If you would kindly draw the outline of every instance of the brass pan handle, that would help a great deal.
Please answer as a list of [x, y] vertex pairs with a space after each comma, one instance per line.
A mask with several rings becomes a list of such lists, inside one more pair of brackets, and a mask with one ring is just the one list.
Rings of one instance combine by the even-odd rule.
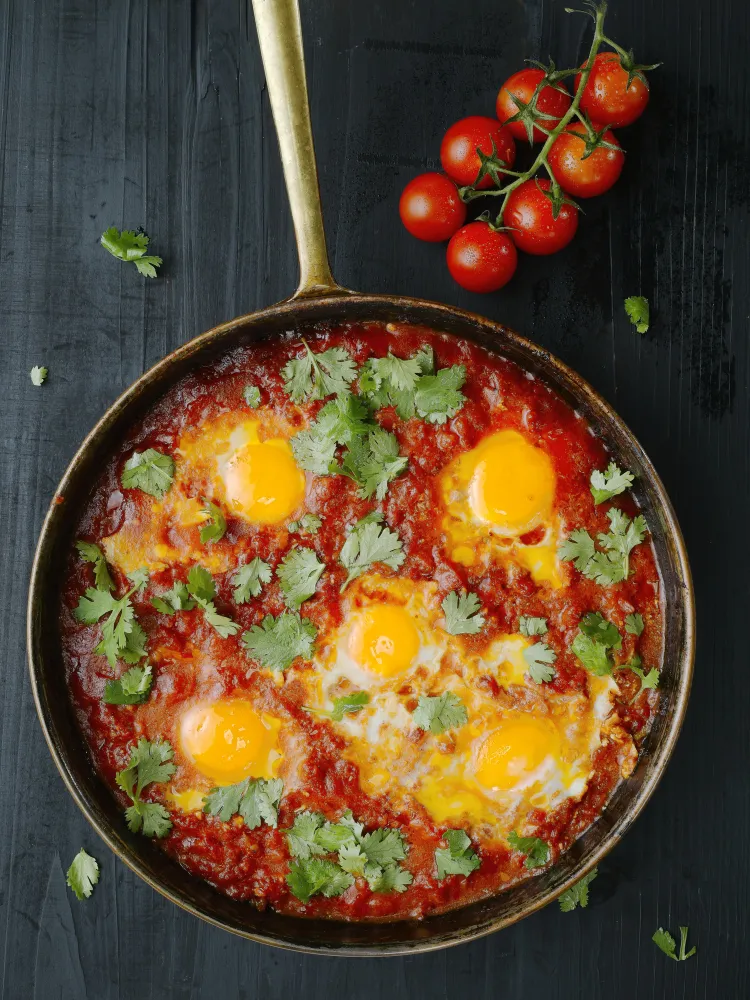
[[295, 231], [300, 267], [300, 283], [294, 297], [347, 293], [335, 282], [330, 269], [326, 244], [309, 110], [298, 0], [253, 0], [253, 8], [272, 111], [279, 142], [282, 163]]

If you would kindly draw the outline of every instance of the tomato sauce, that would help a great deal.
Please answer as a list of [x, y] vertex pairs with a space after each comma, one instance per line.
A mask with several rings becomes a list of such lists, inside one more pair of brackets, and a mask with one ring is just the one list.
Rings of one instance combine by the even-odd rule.
[[[229, 573], [216, 575], [216, 606], [241, 626], [237, 636], [221, 639], [197, 610], [166, 616], [150, 606], [153, 593], [185, 577], [184, 566], [159, 571], [133, 600], [137, 619], [148, 635], [155, 680], [148, 702], [134, 706], [109, 706], [102, 699], [105, 682], [123, 673], [94, 652], [101, 629], [77, 623], [72, 613], [86, 587], [93, 586], [93, 569], [72, 552], [60, 610], [60, 626], [70, 697], [93, 764], [125, 807], [129, 803], [114, 781], [116, 772], [127, 766], [130, 749], [140, 736], [172, 738], [177, 765], [181, 758], [173, 733], [175, 712], [194, 692], [201, 656], [216, 664], [216, 685], [222, 696], [250, 691], [254, 701], [303, 734], [299, 787], [281, 798], [278, 827], [247, 828], [238, 816], [226, 823], [213, 816], [171, 808], [172, 830], [159, 844], [190, 872], [230, 896], [293, 914], [353, 920], [419, 917], [495, 893], [532, 873], [523, 868], [523, 857], [502, 845], [481, 849], [481, 867], [469, 877], [436, 878], [434, 852], [446, 827], [434, 823], [422, 805], [397, 809], [387, 797], [363, 793], [357, 766], [342, 755], [346, 740], [329, 723], [302, 710], [303, 689], [291, 670], [284, 683], [256, 667], [240, 643], [240, 632], [285, 609], [277, 589], [270, 587], [243, 605], [233, 604]], [[395, 433], [409, 465], [379, 504], [358, 497], [355, 484], [343, 476], [317, 477], [308, 488], [306, 508], [324, 518], [314, 546], [328, 568], [302, 612], [323, 633], [342, 624], [340, 587], [346, 574], [338, 559], [347, 527], [377, 505], [402, 539], [406, 559], [397, 576], [437, 582], [441, 593], [463, 588], [478, 594], [496, 631], [516, 631], [519, 614], [545, 617], [551, 624], [546, 639], [558, 655], [551, 687], [562, 693], [588, 690], [589, 676], [569, 649], [583, 614], [595, 610], [617, 625], [623, 637], [623, 660], [637, 651], [647, 667], [661, 664], [662, 616], [660, 582], [653, 549], [648, 539], [632, 552], [629, 580], [607, 587], [598, 586], [566, 564], [567, 584], [557, 590], [537, 584], [520, 566], [499, 563], [479, 572], [450, 560], [441, 537], [438, 473], [491, 431], [510, 427], [543, 444], [552, 460], [556, 476], [555, 510], [568, 529], [585, 527], [593, 537], [610, 529], [605, 514], [610, 504], [593, 506], [588, 482], [593, 469], [604, 469], [611, 457], [583, 419], [547, 387], [514, 364], [471, 343], [421, 328], [402, 325], [353, 324], [309, 329], [306, 336], [314, 352], [342, 345], [359, 366], [372, 355], [408, 357], [425, 344], [433, 347], [439, 368], [460, 363], [466, 367], [465, 406], [443, 426], [399, 418], [391, 407], [377, 411], [380, 424]], [[280, 370], [299, 350], [292, 336], [234, 351], [181, 381], [134, 428], [101, 475], [80, 520], [77, 537], [96, 542], [120, 529], [151, 498], [120, 486], [122, 465], [134, 448], [173, 452], [186, 429], [243, 406], [242, 391], [249, 382], [261, 388], [266, 404], [301, 429], [306, 421], [284, 390]], [[306, 905], [293, 896], [286, 882], [290, 857], [284, 832], [301, 808], [320, 811], [333, 821], [347, 808], [367, 829], [384, 826], [401, 828], [410, 848], [405, 863], [414, 880], [404, 893], [373, 894], [361, 877], [339, 898], [314, 897]], [[553, 862], [598, 817], [622, 776], [617, 747], [605, 740], [594, 756], [594, 772], [582, 797], [538, 818], [538, 835], [550, 844]], [[620, 692], [615, 709], [624, 730], [639, 744], [647, 730], [658, 694], [639, 690], [639, 679], [626, 669], [617, 675]], [[218, 544], [275, 561], [289, 545], [287, 531], [228, 519], [228, 533]], [[639, 639], [624, 632], [624, 616], [637, 610], [649, 626]], [[639, 509], [625, 493], [615, 503], [633, 517]], [[485, 689], [492, 697], [502, 694], [496, 680], [488, 675]], [[310, 420], [323, 403], [308, 403], [300, 408]], [[160, 786], [152, 785], [144, 797], [161, 802]], [[127, 587], [126, 577], [113, 570], [121, 594]]]

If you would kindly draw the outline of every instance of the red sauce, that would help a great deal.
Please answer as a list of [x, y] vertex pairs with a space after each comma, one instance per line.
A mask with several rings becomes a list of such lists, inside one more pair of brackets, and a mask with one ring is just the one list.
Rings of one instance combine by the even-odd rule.
[[[121, 673], [92, 651], [100, 638], [99, 627], [79, 625], [71, 614], [85, 588], [93, 585], [92, 569], [71, 552], [59, 623], [71, 698], [94, 765], [126, 807], [128, 803], [115, 784], [115, 773], [127, 765], [130, 749], [139, 736], [170, 736], [178, 708], [194, 691], [198, 656], [209, 656], [222, 694], [250, 692], [257, 703], [305, 733], [306, 756], [300, 763], [303, 787], [282, 797], [277, 830], [264, 825], [250, 831], [237, 816], [228, 823], [207, 815], [171, 810], [172, 830], [159, 844], [185, 867], [229, 896], [294, 914], [352, 919], [390, 919], [421, 916], [491, 894], [528, 875], [521, 856], [502, 846], [481, 849], [482, 866], [467, 879], [457, 876], [437, 880], [433, 858], [444, 831], [417, 802], [407, 811], [394, 809], [387, 796], [371, 797], [361, 790], [357, 767], [342, 757], [343, 736], [301, 709], [302, 687], [291, 678], [281, 687], [249, 660], [237, 636], [222, 640], [197, 611], [165, 616], [151, 608], [150, 596], [186, 576], [185, 567], [173, 567], [154, 575], [144, 593], [134, 597], [136, 613], [153, 649], [169, 650], [153, 661], [156, 679], [147, 704], [115, 708], [101, 701], [106, 681]], [[605, 448], [580, 418], [548, 388], [511, 363], [472, 344], [420, 328], [369, 324], [309, 330], [308, 338], [315, 352], [341, 344], [358, 364], [391, 351], [402, 358], [430, 343], [440, 367], [458, 363], [466, 365], [465, 404], [457, 416], [440, 427], [417, 419], [402, 421], [391, 408], [379, 411], [377, 419], [397, 436], [409, 470], [391, 484], [381, 510], [403, 541], [406, 560], [397, 575], [438, 582], [441, 595], [462, 587], [478, 593], [496, 632], [515, 631], [520, 613], [547, 618], [551, 629], [545, 638], [558, 654], [552, 686], [558, 693], [588, 691], [589, 676], [569, 649], [583, 613], [599, 610], [623, 635], [625, 659], [637, 649], [645, 665], [660, 665], [662, 630], [659, 578], [652, 547], [647, 541], [633, 550], [629, 580], [602, 588], [569, 567], [567, 585], [557, 590], [538, 584], [519, 566], [498, 564], [481, 573], [451, 561], [445, 553], [438, 510], [441, 501], [436, 476], [458, 454], [474, 447], [487, 432], [515, 428], [548, 451], [556, 473], [555, 510], [569, 529], [583, 526], [593, 535], [610, 529], [605, 515], [610, 503], [594, 507], [588, 485], [591, 472], [610, 461]], [[78, 537], [97, 542], [118, 530], [151, 497], [120, 487], [120, 469], [132, 450], [151, 447], [171, 453], [185, 430], [223, 413], [245, 407], [241, 392], [248, 382], [260, 387], [264, 403], [301, 427], [302, 419], [284, 390], [279, 370], [298, 350], [296, 339], [237, 349], [209, 367], [185, 378], [137, 425], [102, 474], [80, 519]], [[299, 808], [317, 810], [335, 820], [346, 807], [367, 827], [400, 827], [411, 847], [405, 864], [414, 876], [405, 893], [374, 894], [361, 878], [339, 898], [314, 897], [305, 905], [292, 895], [285, 881], [290, 857], [284, 833]], [[342, 623], [339, 587], [346, 573], [338, 563], [345, 527], [369, 511], [374, 503], [358, 498], [355, 485], [343, 476], [316, 479], [308, 489], [306, 507], [325, 518], [314, 547], [328, 568], [314, 597], [305, 603], [304, 612], [322, 633]], [[621, 777], [617, 744], [605, 742], [594, 756], [594, 772], [583, 797], [537, 817], [537, 834], [551, 845], [553, 861], [597, 818]], [[276, 563], [290, 543], [286, 529], [254, 526], [229, 517], [227, 534], [218, 544]], [[278, 587], [271, 585], [243, 606], [233, 604], [228, 573], [217, 577], [217, 607], [245, 629], [284, 609]], [[617, 674], [622, 694], [616, 709], [624, 728], [638, 743], [646, 733], [657, 695], [651, 691], [636, 697], [640, 682], [629, 670]], [[624, 632], [624, 617], [637, 609], [649, 626], [639, 640]], [[491, 698], [503, 694], [495, 678], [488, 676], [481, 682]], [[616, 504], [632, 516], [638, 511], [628, 494], [617, 497]], [[151, 786], [145, 797], [160, 800], [159, 786]], [[310, 419], [322, 403], [303, 406]], [[539, 539], [533, 532], [523, 541], [532, 544]], [[126, 578], [115, 573], [123, 591]]]

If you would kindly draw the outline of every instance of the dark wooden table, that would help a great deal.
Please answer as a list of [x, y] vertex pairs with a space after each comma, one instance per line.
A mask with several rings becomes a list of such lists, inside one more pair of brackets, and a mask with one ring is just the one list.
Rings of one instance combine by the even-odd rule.
[[[243, 0], [4, 0], [0, 5], [0, 372], [0, 434], [2, 718], [0, 732], [0, 993], [5, 1000], [164, 1000], [168, 998], [408, 998], [743, 998], [750, 995], [748, 946], [750, 686], [747, 637], [750, 591], [750, 479], [748, 213], [750, 3], [745, 0], [611, 0], [610, 33], [645, 62], [661, 60], [646, 118], [621, 135], [629, 156], [622, 180], [610, 195], [587, 204], [575, 244], [557, 258], [524, 259], [513, 284], [493, 297], [465, 294], [447, 278], [442, 249], [408, 238], [397, 218], [398, 193], [410, 175], [438, 165], [439, 140], [448, 124], [468, 113], [492, 114], [498, 84], [527, 57], [580, 60], [588, 43], [586, 19], [564, 13], [562, 0], [375, 0], [306, 0], [303, 5], [312, 111], [334, 271], [350, 287], [434, 298], [488, 314], [542, 343], [580, 371], [613, 403], [643, 442], [670, 490], [685, 533], [696, 582], [700, 632], [694, 691], [683, 734], [667, 774], [641, 819], [602, 867], [588, 910], [563, 915], [555, 905], [509, 930], [451, 951], [403, 960], [323, 960], [256, 946], [209, 927], [161, 899], [104, 849], [69, 798], [45, 748], [33, 705], [25, 666], [25, 598], [30, 562], [43, 515], [72, 452], [109, 403], [147, 367], [205, 328], [288, 295], [297, 275], [294, 245], [252, 19]], [[109, 225], [146, 226], [165, 261], [159, 280], [147, 281], [96, 246], [101, 232]], [[65, 887], [64, 871], [81, 844], [101, 859], [102, 879], [91, 900], [80, 904]], [[655, 927], [688, 924], [699, 955], [679, 966], [650, 943]], [[623, 298], [639, 292], [652, 300], [652, 330], [641, 338], [624, 317]], [[37, 363], [51, 371], [44, 387], [34, 388], [27, 372]]]

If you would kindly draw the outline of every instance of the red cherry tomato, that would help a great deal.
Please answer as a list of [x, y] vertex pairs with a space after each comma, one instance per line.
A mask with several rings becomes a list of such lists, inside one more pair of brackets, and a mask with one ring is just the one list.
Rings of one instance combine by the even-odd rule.
[[438, 173], [426, 173], [418, 176], [408, 183], [401, 195], [399, 206], [400, 217], [407, 230], [418, 239], [433, 242], [439, 242], [449, 239], [464, 223], [466, 216], [466, 207], [459, 197], [455, 184], [445, 175]]
[[[565, 191], [576, 197], [586, 198], [599, 195], [611, 188], [620, 176], [624, 163], [624, 154], [613, 133], [609, 130], [604, 133], [603, 139], [618, 148], [612, 150], [602, 146], [597, 147], [589, 156], [582, 160], [586, 149], [584, 139], [577, 137], [586, 134], [586, 128], [582, 123], [577, 122], [566, 127], [551, 146], [548, 155], [548, 161], [558, 182]], [[598, 132], [600, 126], [593, 126]]]
[[466, 290], [483, 293], [494, 291], [504, 286], [514, 274], [517, 264], [517, 249], [506, 233], [493, 230], [486, 222], [476, 221], [463, 226], [451, 239], [447, 248], [447, 262], [451, 277]]
[[[593, 66], [580, 102], [580, 109], [588, 113], [591, 120], [614, 127], [623, 127], [631, 124], [643, 113], [649, 101], [649, 87], [640, 78], [634, 77], [629, 87], [627, 87], [628, 72], [621, 66], [619, 55], [611, 52], [600, 52], [594, 58]], [[580, 80], [580, 73], [575, 77], [575, 85], [577, 90]]]
[[[497, 116], [501, 123], [505, 123], [519, 111], [519, 107], [513, 100], [514, 95], [524, 104], [528, 104], [532, 97], [536, 87], [545, 75], [541, 69], [529, 68], [520, 71], [508, 78], [500, 90], [497, 98], [496, 109]], [[540, 123], [542, 127], [551, 130], [556, 126], [567, 111], [572, 101], [570, 94], [565, 89], [559, 90], [547, 84], [540, 92], [536, 104], [537, 111], [555, 116], [552, 120], [542, 119]], [[527, 133], [523, 122], [517, 121], [506, 125], [514, 137], [520, 139], [527, 139]], [[536, 126], [533, 131], [533, 140], [540, 142], [548, 137]], [[556, 85], [562, 88], [562, 84]]]
[[510, 234], [517, 248], [526, 253], [537, 255], [552, 254], [564, 248], [574, 237], [578, 223], [578, 211], [576, 207], [568, 204], [562, 205], [555, 220], [551, 200], [542, 192], [551, 190], [551, 183], [548, 179], [532, 180], [523, 183], [509, 194], [504, 214], [504, 225], [510, 227]]
[[[483, 116], [470, 116], [457, 122], [448, 129], [442, 141], [440, 152], [441, 163], [445, 173], [461, 186], [474, 184], [482, 164], [477, 152], [478, 147], [487, 155], [493, 153], [493, 142], [498, 157], [509, 167], [513, 166], [516, 154], [515, 143], [508, 129], [500, 125], [497, 120]], [[476, 187], [483, 190], [494, 185], [491, 176], [485, 176]]]

